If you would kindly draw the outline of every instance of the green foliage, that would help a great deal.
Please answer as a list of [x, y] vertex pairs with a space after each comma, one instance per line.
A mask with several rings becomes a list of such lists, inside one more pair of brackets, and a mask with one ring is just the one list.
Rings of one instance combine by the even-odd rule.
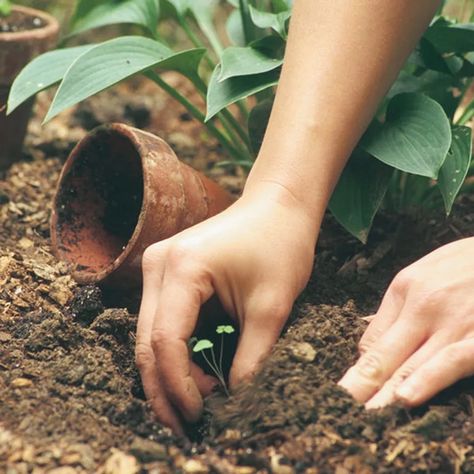
[[92, 29], [108, 25], [121, 24], [126, 23], [139, 25], [143, 27], [153, 34], [156, 30], [159, 14], [159, 0], [79, 0], [71, 22], [70, 34], [73, 35]]
[[[8, 113], [40, 90], [60, 84], [45, 120], [86, 98], [137, 74], [144, 75], [185, 106], [193, 117], [205, 124], [211, 134], [218, 139], [234, 164], [249, 168], [261, 145], [272, 106], [274, 88], [279, 80], [293, 2], [289, 0], [227, 0], [226, 38], [216, 24], [223, 15], [219, 0], [78, 0], [67, 41], [78, 33], [108, 25], [127, 23], [138, 25], [134, 35], [112, 38], [99, 44], [60, 49], [43, 55], [31, 62], [17, 77], [9, 96]], [[343, 173], [330, 202], [330, 209], [340, 223], [361, 241], [366, 241], [376, 212], [384, 206], [403, 210], [413, 206], [444, 206], [448, 214], [469, 172], [471, 161], [471, 130], [466, 126], [474, 116], [474, 101], [460, 107], [474, 76], [474, 23], [458, 23], [444, 17], [439, 16], [434, 20], [383, 101], [376, 117], [362, 139]], [[159, 74], [165, 70], [175, 70], [187, 77], [207, 103], [206, 110], [188, 100]], [[195, 48], [173, 51], [160, 35], [157, 26], [165, 18], [176, 23]]]
[[12, 4], [10, 0], [0, 0], [0, 16], [7, 16], [11, 13], [12, 9]]

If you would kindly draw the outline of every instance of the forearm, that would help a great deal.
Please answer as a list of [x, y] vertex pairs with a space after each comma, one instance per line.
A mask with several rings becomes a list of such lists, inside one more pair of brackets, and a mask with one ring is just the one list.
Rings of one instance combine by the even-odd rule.
[[314, 221], [316, 234], [332, 191], [348, 158], [376, 111], [377, 107], [441, 2], [433, 0], [295, 0], [285, 60], [274, 105], [265, 137], [259, 155], [247, 181], [244, 195], [256, 192], [274, 182], [288, 191], [289, 195], [303, 206]]

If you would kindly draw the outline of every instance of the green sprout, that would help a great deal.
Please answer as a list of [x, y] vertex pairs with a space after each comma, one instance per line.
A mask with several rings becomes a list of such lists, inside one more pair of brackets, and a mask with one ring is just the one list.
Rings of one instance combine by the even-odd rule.
[[[227, 334], [232, 334], [235, 330], [231, 325], [218, 325], [215, 332], [220, 335], [220, 347], [218, 360], [216, 359], [216, 355], [214, 351], [214, 343], [207, 339], [196, 340], [194, 337], [190, 342], [193, 346], [193, 353], [201, 353], [206, 362], [219, 381], [227, 396], [229, 396], [229, 393], [223, 372], [223, 357], [224, 335]], [[210, 350], [210, 359], [206, 354], [206, 350]]]
[[0, 16], [9, 16], [12, 10], [12, 5], [10, 1], [11, 0], [0, 0]]

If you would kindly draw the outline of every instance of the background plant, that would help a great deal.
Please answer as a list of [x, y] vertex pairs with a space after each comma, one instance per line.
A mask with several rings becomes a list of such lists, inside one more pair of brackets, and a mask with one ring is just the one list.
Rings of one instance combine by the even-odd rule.
[[[137, 74], [143, 74], [177, 100], [217, 138], [234, 164], [249, 168], [258, 151], [265, 129], [282, 64], [292, 4], [292, 0], [161, 0], [79, 0], [62, 48], [39, 57], [23, 70], [13, 86], [9, 100], [9, 112], [40, 90], [60, 84], [46, 118], [51, 119], [65, 109], [119, 82]], [[467, 101], [474, 74], [474, 23], [461, 22], [443, 15], [441, 9], [406, 64], [398, 79], [385, 98], [376, 117], [350, 159], [330, 202], [330, 209], [338, 221], [362, 242], [366, 240], [376, 212], [382, 206], [400, 210], [421, 205], [433, 207], [443, 205], [448, 214], [471, 169], [472, 133], [468, 125], [474, 114], [474, 101]], [[66, 47], [72, 37], [85, 40], [90, 29], [129, 22], [137, 27], [132, 35], [116, 37], [100, 43]], [[167, 83], [161, 72], [172, 69], [187, 77], [206, 100], [207, 108], [203, 110]], [[157, 26], [164, 21], [176, 23], [194, 48], [173, 51]], [[216, 16], [226, 16], [226, 38], [218, 33]], [[472, 3], [465, 1], [462, 14], [465, 18]]]
[[12, 7], [10, 0], [0, 0], [0, 17], [3, 16], [7, 16], [11, 13]]

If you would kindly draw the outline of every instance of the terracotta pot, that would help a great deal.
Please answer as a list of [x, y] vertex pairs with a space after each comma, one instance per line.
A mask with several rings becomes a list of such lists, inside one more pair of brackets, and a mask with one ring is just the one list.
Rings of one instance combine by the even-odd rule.
[[216, 184], [201, 174], [179, 161], [171, 148], [161, 139], [149, 133], [121, 124], [111, 124], [96, 128], [81, 141], [71, 153], [63, 168], [54, 201], [51, 225], [51, 233], [53, 249], [57, 257], [74, 265], [74, 277], [81, 283], [100, 283], [116, 287], [137, 287], [141, 282], [141, 260], [144, 250], [153, 243], [170, 237], [184, 229], [222, 211], [233, 202], [233, 198]]
[[21, 106], [6, 118], [6, 104], [11, 85], [22, 68], [36, 56], [55, 46], [58, 37], [59, 25], [55, 18], [48, 14], [38, 10], [14, 5], [13, 11], [17, 14], [41, 19], [45, 26], [34, 29], [24, 31], [0, 33], [0, 170], [5, 169], [20, 156], [21, 151], [33, 102], [32, 99]]

